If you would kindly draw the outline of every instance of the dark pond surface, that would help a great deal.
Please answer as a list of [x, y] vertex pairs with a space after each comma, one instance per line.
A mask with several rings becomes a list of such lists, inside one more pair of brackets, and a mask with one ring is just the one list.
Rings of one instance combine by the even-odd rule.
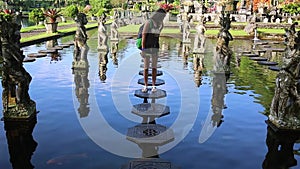
[[[271, 165], [287, 167], [292, 159], [283, 158], [287, 152], [269, 151], [266, 140], [268, 131], [265, 121], [269, 110], [274, 91], [276, 72], [270, 70], [265, 66], [260, 65], [246, 57], [241, 57], [238, 65], [235, 59], [243, 51], [252, 50], [252, 41], [235, 40], [230, 45], [235, 54], [230, 67], [232, 73], [226, 83], [224, 73], [214, 74], [215, 62], [213, 58], [213, 50], [216, 44], [215, 40], [206, 40], [206, 53], [203, 57], [205, 69], [202, 75], [202, 84], [197, 88], [195, 81], [195, 74], [193, 68], [193, 57], [186, 58], [182, 57], [182, 50], [177, 39], [161, 38], [162, 50], [160, 54], [161, 58], [159, 63], [164, 74], [158, 78], [163, 79], [166, 83], [158, 88], [166, 91], [167, 97], [155, 100], [156, 103], [169, 106], [170, 113], [155, 120], [157, 125], [149, 125], [142, 131], [150, 135], [169, 128], [160, 137], [153, 139], [138, 138], [134, 139], [127, 138], [126, 134], [140, 134], [142, 118], [131, 112], [133, 105], [143, 103], [143, 99], [134, 96], [134, 91], [143, 87], [136, 82], [143, 77], [137, 74], [140, 70], [141, 59], [135, 45], [135, 41], [131, 39], [123, 40], [119, 43], [117, 58], [108, 53], [108, 64], [99, 66], [99, 55], [105, 55], [97, 51], [97, 31], [89, 31], [88, 70], [72, 71], [73, 51], [73, 46], [61, 50], [59, 60], [53, 60], [50, 56], [39, 58], [34, 62], [24, 64], [25, 68], [31, 75], [33, 79], [30, 85], [30, 96], [36, 102], [39, 113], [32, 134], [24, 134], [22, 145], [10, 138], [16, 138], [13, 131], [8, 133], [4, 128], [4, 122], [0, 123], [0, 168], [7, 169], [12, 168], [11, 160], [14, 164], [23, 162], [22, 167], [31, 159], [31, 164], [38, 169], [68, 169], [72, 168], [81, 169], [117, 169], [129, 167], [136, 168], [154, 168], [150, 163], [142, 162], [141, 158], [147, 155], [154, 156], [157, 151], [156, 161], [158, 167], [166, 169], [173, 167], [179, 167], [183, 169], [218, 169], [222, 168], [241, 169], [275, 168]], [[45, 44], [39, 44], [23, 48], [25, 54], [34, 53], [45, 48]], [[99, 73], [100, 67], [107, 68], [106, 79], [100, 79]], [[61, 43], [70, 41], [74, 37], [65, 37], [57, 41]], [[291, 155], [299, 162], [300, 156], [295, 153]], [[296, 142], [293, 149], [297, 151], [300, 147]], [[280, 55], [271, 58], [278, 62]], [[9, 148], [8, 142], [17, 149]]]

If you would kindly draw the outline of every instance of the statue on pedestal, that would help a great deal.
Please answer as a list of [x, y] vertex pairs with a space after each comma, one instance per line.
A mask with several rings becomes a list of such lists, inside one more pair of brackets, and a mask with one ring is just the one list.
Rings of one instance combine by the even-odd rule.
[[116, 15], [118, 14], [114, 15], [114, 19], [110, 26], [111, 32], [111, 36], [110, 34], [111, 38], [110, 40], [113, 41], [118, 41], [119, 35], [118, 30], [117, 30], [119, 27], [117, 20], [118, 19], [118, 15]]
[[199, 24], [197, 25], [195, 29], [196, 29], [196, 34], [194, 42], [194, 51], [192, 52], [197, 53], [204, 53], [205, 49], [205, 43], [206, 39], [205, 35], [206, 29], [204, 25], [205, 23], [205, 17], [202, 15], [201, 15], [199, 20]]
[[86, 35], [86, 30], [85, 26], [88, 22], [85, 14], [83, 13], [79, 13], [76, 18], [77, 26], [78, 26], [75, 34], [74, 45], [74, 49], [73, 68], [87, 68], [88, 64], [86, 64], [87, 60], [87, 53], [89, 49], [86, 42], [88, 38], [87, 33]]
[[218, 69], [222, 71], [228, 72], [229, 70], [230, 61], [232, 54], [232, 52], [230, 48], [229, 47], [229, 41], [232, 41], [233, 39], [232, 35], [230, 34], [229, 30], [231, 26], [230, 14], [226, 14], [228, 15], [226, 17], [224, 13], [222, 13], [222, 18], [221, 16], [220, 21], [221, 29], [217, 36], [218, 40], [217, 39], [216, 54], [217, 60], [219, 60], [220, 64]]
[[270, 110], [269, 121], [273, 124], [279, 129], [296, 130], [300, 130], [300, 116], [299, 112], [300, 106], [300, 93], [299, 95], [300, 88], [300, 84], [299, 80], [300, 76], [300, 62], [299, 47], [300, 43], [299, 38], [300, 31], [296, 32], [295, 27], [296, 24], [293, 24], [290, 28], [290, 30], [286, 29], [286, 36], [287, 34], [286, 41], [287, 45], [284, 57], [285, 58], [289, 59], [280, 71], [277, 76], [276, 81], [276, 86], [275, 91]]
[[106, 32], [107, 30], [104, 24], [105, 24], [106, 20], [106, 16], [107, 15], [103, 14], [98, 18], [98, 50], [107, 50], [107, 36]]
[[190, 33], [190, 31], [191, 27], [189, 22], [188, 21], [184, 21], [183, 24], [183, 38], [182, 42], [185, 43], [190, 43], [191, 41], [189, 37]]
[[21, 25], [17, 24], [14, 19], [12, 12], [8, 17], [4, 18], [3, 15], [0, 15], [1, 37], [1, 55], [3, 58], [2, 84], [3, 89], [2, 96], [3, 109], [4, 115], [4, 119], [25, 119], [29, 118], [36, 113], [36, 109], [35, 102], [31, 100], [28, 92], [29, 90], [29, 85], [32, 79], [29, 73], [24, 69], [23, 64], [24, 55], [20, 49], [20, 41], [21, 37], [20, 33]]

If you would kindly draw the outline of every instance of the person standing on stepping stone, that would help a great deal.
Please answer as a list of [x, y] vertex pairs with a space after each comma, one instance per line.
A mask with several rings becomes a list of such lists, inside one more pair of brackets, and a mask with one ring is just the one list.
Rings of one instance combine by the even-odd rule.
[[142, 49], [141, 56], [143, 57], [144, 61], [144, 77], [145, 85], [142, 90], [142, 92], [146, 92], [149, 90], [147, 89], [148, 83], [148, 73], [150, 62], [150, 58], [151, 56], [152, 77], [152, 92], [156, 92], [155, 82], [156, 84], [157, 65], [159, 46], [159, 39], [160, 33], [163, 27], [163, 21], [165, 16], [167, 11], [168, 13], [168, 9], [159, 8], [146, 22], [143, 29], [142, 36]]

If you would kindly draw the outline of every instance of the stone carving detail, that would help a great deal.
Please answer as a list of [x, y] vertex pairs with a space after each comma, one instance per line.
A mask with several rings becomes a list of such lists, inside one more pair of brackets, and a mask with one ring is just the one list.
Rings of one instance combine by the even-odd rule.
[[300, 67], [299, 44], [300, 44], [299, 37], [299, 32], [295, 31], [295, 23], [290, 28], [290, 30], [286, 29], [286, 42], [287, 44], [284, 58], [289, 59], [278, 74], [276, 80], [276, 86], [275, 91], [270, 110], [269, 120], [277, 127], [283, 129], [289, 129], [293, 130], [295, 129], [300, 130], [300, 116], [299, 112], [300, 104], [300, 93], [299, 95], [300, 88], [300, 84], [299, 80], [300, 74]]
[[24, 69], [23, 64], [24, 55], [20, 49], [20, 41], [21, 37], [20, 33], [21, 25], [16, 23], [13, 17], [8, 19], [3, 17], [3, 15], [0, 15], [1, 37], [1, 55], [3, 58], [2, 84], [3, 89], [2, 96], [4, 118], [29, 118], [32, 114], [36, 113], [36, 109], [35, 102], [31, 100], [28, 92], [29, 90], [29, 85], [32, 79], [29, 73]]
[[74, 42], [74, 51], [73, 64], [73, 68], [86, 68], [88, 67], [87, 60], [87, 53], [89, 49], [86, 42], [88, 38], [87, 33], [86, 35], [86, 30], [85, 26], [87, 23], [88, 22], [85, 14], [83, 13], [79, 13], [76, 18], [77, 26], [78, 26], [76, 32]]

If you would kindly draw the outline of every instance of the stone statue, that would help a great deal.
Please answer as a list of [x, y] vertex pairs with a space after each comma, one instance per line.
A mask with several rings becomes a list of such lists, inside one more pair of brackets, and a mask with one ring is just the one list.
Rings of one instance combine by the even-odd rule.
[[218, 71], [220, 71], [220, 69], [224, 69], [222, 71], [228, 72], [229, 70], [230, 61], [232, 54], [232, 52], [230, 48], [229, 47], [229, 41], [232, 41], [233, 39], [233, 38], [229, 31], [231, 22], [230, 18], [230, 14], [226, 14], [228, 15], [225, 17], [223, 12], [221, 19], [220, 20], [221, 29], [217, 36], [218, 40], [217, 39], [216, 54], [216, 59], [220, 62], [219, 64]]
[[86, 68], [87, 64], [85, 63], [87, 60], [87, 53], [89, 49], [86, 42], [88, 38], [87, 33], [86, 35], [86, 30], [85, 26], [87, 23], [88, 22], [85, 14], [83, 13], [79, 13], [76, 18], [77, 25], [77, 29], [75, 34], [74, 45], [74, 49], [73, 68]]
[[101, 82], [105, 82], [106, 78], [107, 67], [108, 61], [108, 51], [100, 51], [99, 54], [99, 75]]
[[111, 32], [111, 39], [109, 40], [116, 41], [118, 40], [119, 36], [118, 30], [117, 30], [119, 27], [117, 20], [118, 19], [118, 15], [114, 15], [114, 19], [110, 26]]
[[183, 24], [183, 41], [182, 42], [186, 43], [190, 43], [191, 40], [189, 38], [190, 32], [191, 26], [190, 28], [190, 23], [188, 21], [184, 21]]
[[98, 49], [101, 50], [107, 50], [107, 37], [106, 30], [107, 32], [105, 25], [104, 25], [106, 21], [106, 16], [107, 15], [103, 14], [98, 18]]
[[300, 84], [299, 80], [300, 76], [300, 62], [299, 47], [300, 43], [299, 36], [299, 32], [300, 31], [296, 32], [295, 27], [297, 23], [291, 25], [290, 29], [285, 29], [286, 33], [286, 38], [285, 40], [286, 44], [286, 48], [285, 52], [284, 57], [287, 60], [278, 74], [276, 80], [276, 86], [275, 91], [270, 110], [269, 121], [273, 123], [277, 127], [281, 129], [300, 130], [300, 116], [299, 112], [300, 104], [300, 93], [299, 95], [300, 88]]
[[257, 30], [256, 17], [257, 19], [255, 12], [254, 14], [250, 19], [248, 22], [249, 23], [245, 26], [244, 30], [247, 34], [252, 35], [254, 34], [255, 30], [256, 28]]
[[290, 129], [300, 129], [300, 116], [299, 112], [300, 106], [300, 93], [299, 95], [300, 85], [299, 79], [300, 75], [300, 58], [299, 56], [293, 57], [286, 67], [283, 68], [278, 74], [276, 80], [276, 86], [274, 96], [272, 102], [270, 111], [269, 120], [273, 123], [279, 128]]
[[295, 28], [297, 24], [298, 26], [298, 22], [296, 22], [292, 24], [289, 29], [285, 29], [285, 40], [286, 48], [285, 50], [283, 59], [284, 65], [286, 65], [290, 62], [291, 58], [293, 58], [299, 56], [300, 43], [300, 35], [299, 30], [297, 33]]
[[196, 29], [196, 34], [194, 42], [194, 51], [192, 52], [197, 53], [204, 53], [205, 49], [205, 43], [206, 39], [205, 35], [206, 29], [204, 25], [205, 23], [205, 18], [204, 16], [200, 16], [199, 22], [195, 29]]
[[0, 19], [1, 33], [1, 54], [3, 58], [2, 84], [3, 89], [2, 96], [2, 100], [4, 109], [4, 118], [28, 118], [36, 112], [35, 102], [31, 100], [28, 92], [29, 90], [29, 85], [32, 79], [29, 73], [24, 69], [23, 64], [24, 55], [20, 49], [20, 41], [21, 37], [20, 33], [21, 25], [17, 24], [13, 18], [9, 19], [1, 17]]

